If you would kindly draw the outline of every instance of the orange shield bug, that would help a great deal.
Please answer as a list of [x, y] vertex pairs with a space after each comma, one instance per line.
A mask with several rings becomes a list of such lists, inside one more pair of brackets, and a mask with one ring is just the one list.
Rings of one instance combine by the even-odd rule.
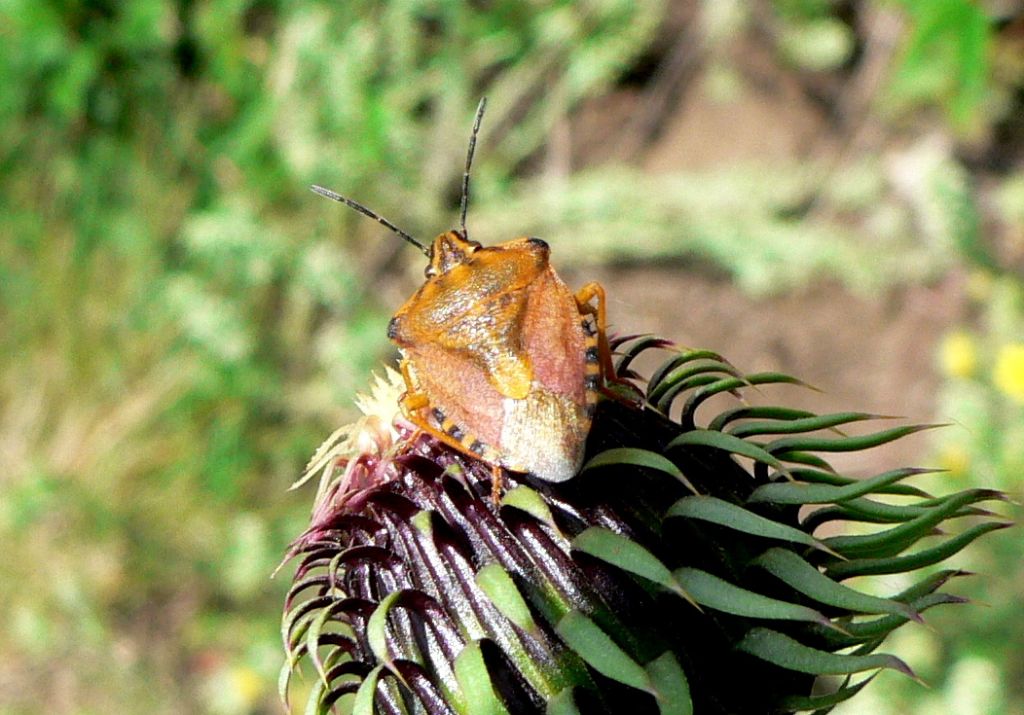
[[481, 460], [494, 468], [494, 492], [499, 494], [501, 467], [556, 483], [572, 478], [580, 466], [599, 391], [612, 371], [605, 331], [604, 288], [591, 282], [573, 294], [549, 264], [549, 246], [539, 238], [519, 238], [489, 247], [468, 239], [466, 224], [470, 168], [486, 100], [478, 106], [463, 174], [460, 228], [440, 234], [429, 248], [371, 210], [328, 189], [313, 185], [314, 192], [345, 204], [374, 219], [420, 249], [429, 259], [424, 283], [391, 318], [387, 336], [401, 349], [401, 371], [407, 388], [400, 402], [404, 416], [415, 426], [453, 448]]

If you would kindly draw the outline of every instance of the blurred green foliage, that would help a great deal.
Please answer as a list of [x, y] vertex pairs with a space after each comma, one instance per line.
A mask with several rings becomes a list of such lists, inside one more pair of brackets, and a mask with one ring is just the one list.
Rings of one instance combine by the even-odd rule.
[[3, 625], [0, 708], [5, 712], [271, 712], [279, 658], [277, 614], [285, 584], [267, 581], [288, 540], [302, 529], [304, 505], [284, 492], [322, 435], [347, 416], [351, 394], [383, 356], [386, 309], [372, 300], [379, 274], [365, 267], [387, 263], [400, 246], [362, 248], [356, 239], [369, 227], [306, 192], [311, 181], [337, 185], [419, 233], [448, 223], [473, 106], [484, 90], [491, 96], [490, 126], [501, 141], [477, 179], [502, 185], [543, 140], [556, 117], [538, 95], [543, 90], [568, 105], [605, 88], [649, 38], [660, 16], [659, 3], [605, 0], [537, 6], [501, 1], [483, 9], [457, 2], [326, 3], [160, 0], [52, 3], [6, 2], [1, 10], [0, 189], [0, 301], [2, 313], [0, 407], [5, 468], [0, 487], [0, 600], [11, 617]]
[[[471, 4], [444, 0], [340, 3], [278, 0], [9, 0], [0, 6], [0, 447], [6, 465], [0, 478], [0, 600], [9, 616], [0, 627], [0, 712], [272, 712], [279, 657], [277, 623], [283, 583], [266, 581], [288, 540], [304, 527], [304, 502], [283, 492], [322, 436], [349, 416], [350, 397], [387, 353], [382, 326], [402, 294], [392, 287], [402, 245], [379, 239], [380, 227], [309, 195], [308, 183], [329, 185], [375, 208], [415, 235], [428, 238], [453, 220], [471, 111], [482, 94], [490, 99], [470, 223], [486, 242], [532, 231], [548, 237], [568, 261], [691, 256], [723, 269], [749, 291], [779, 291], [825, 275], [863, 290], [934, 276], [966, 260], [992, 268], [972, 183], [950, 143], [921, 141], [888, 162], [868, 154], [833, 171], [823, 162], [738, 166], [652, 178], [615, 165], [537, 177], [538, 155], [582, 101], [607, 94], [656, 43], [667, 8], [658, 0]], [[905, 117], [943, 106], [951, 123], [935, 125], [945, 137], [990, 130], [1020, 76], [990, 72], [991, 23], [970, 0], [896, 0], [863, 5], [906, 13], [902, 45], [876, 112]], [[774, 50], [794, 73], [844, 72], [857, 55], [859, 38], [839, 2], [780, 0], [769, 5]], [[759, 21], [748, 3], [708, 1], [700, 5], [705, 68], [735, 77], [728, 50]], [[971, 444], [972, 461], [992, 450]]]
[[971, 0], [899, 0], [910, 14], [911, 28], [900, 66], [895, 74], [893, 93], [898, 101], [907, 103], [938, 102], [946, 109], [958, 129], [974, 128], [985, 119], [979, 114], [984, 110], [989, 89], [990, 68], [989, 63], [991, 21], [982, 4]]

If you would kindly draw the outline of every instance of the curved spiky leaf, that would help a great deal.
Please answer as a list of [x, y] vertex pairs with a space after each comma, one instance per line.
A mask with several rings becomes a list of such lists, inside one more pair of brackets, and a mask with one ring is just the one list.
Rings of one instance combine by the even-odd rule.
[[[865, 498], [849, 499], [835, 506], [818, 509], [802, 521], [802, 528], [812, 533], [823, 524], [832, 521], [841, 521], [880, 524], [907, 522], [926, 513], [935, 505], [934, 500], [923, 500], [916, 504], [901, 505], [885, 503]], [[988, 510], [975, 507], [961, 507], [948, 516], [947, 520], [969, 516], [989, 518], [997, 515]]]
[[819, 451], [824, 452], [842, 452], [861, 451], [882, 445], [912, 434], [941, 426], [942, 425], [911, 425], [881, 431], [861, 436], [853, 436], [830, 438], [805, 436], [780, 438], [765, 445], [765, 450], [774, 455], [781, 455], [793, 452]]
[[655, 404], [662, 410], [668, 406], [674, 397], [682, 391], [721, 380], [720, 375], [724, 374], [739, 379], [741, 384], [745, 384], [738, 371], [728, 363], [704, 358], [697, 361], [690, 359], [683, 361], [676, 367], [659, 379], [653, 386], [649, 386], [647, 397], [649, 401]]
[[[356, 693], [370, 670], [365, 664], [354, 661], [347, 661], [330, 668], [325, 680], [316, 682], [317, 700], [315, 704], [315, 710], [319, 713], [327, 713], [332, 711], [334, 706], [343, 696]], [[312, 710], [314, 703], [309, 703]], [[343, 681], [342, 678], [350, 678]]]
[[476, 580], [481, 589], [502, 614], [517, 626], [525, 631], [533, 633], [537, 632], [537, 626], [527, 604], [507, 571], [497, 564], [488, 564], [477, 571]]
[[688, 680], [678, 661], [670, 651], [666, 652], [646, 665], [646, 669], [654, 689], [654, 694], [658, 704], [660, 715], [692, 715], [693, 709]]
[[773, 467], [783, 472], [787, 471], [778, 459], [759, 446], [728, 434], [711, 430], [695, 429], [684, 433], [673, 439], [665, 448], [670, 449], [686, 446], [697, 447], [707, 447], [750, 458]]
[[783, 707], [791, 711], [809, 711], [822, 712], [827, 712], [839, 704], [848, 700], [857, 694], [876, 677], [878, 673], [874, 673], [858, 683], [851, 685], [845, 685], [830, 693], [812, 696], [793, 696], [786, 698], [782, 701]]
[[864, 557], [884, 558], [896, 555], [913, 544], [922, 537], [930, 534], [934, 527], [956, 512], [962, 507], [975, 502], [997, 498], [1000, 494], [992, 490], [974, 489], [951, 496], [938, 506], [899, 526], [872, 534], [830, 537], [824, 541], [831, 548], [849, 559]]
[[388, 612], [400, 597], [402, 593], [397, 591], [390, 594], [382, 600], [371, 616], [367, 626], [367, 637], [370, 648], [377, 660], [384, 663], [391, 663], [391, 655], [387, 646], [387, 620]]
[[592, 620], [578, 611], [570, 611], [556, 624], [556, 630], [566, 642], [584, 661], [598, 672], [607, 677], [629, 686], [653, 694], [653, 687], [644, 668], [638, 664], [603, 630]]
[[[825, 484], [837, 486], [846, 486], [859, 484], [859, 479], [838, 474], [833, 470], [823, 470], [800, 468], [793, 468], [790, 476], [795, 480], [812, 484]], [[917, 487], [910, 485], [897, 483], [881, 486], [876, 485], [874, 491], [879, 494], [885, 494], [924, 498], [930, 498], [931, 495]]]
[[289, 688], [291, 681], [291, 676], [295, 671], [296, 663], [289, 656], [282, 665], [278, 675], [278, 696], [286, 708], [291, 712], [289, 697]]
[[690, 595], [676, 580], [670, 570], [659, 560], [642, 546], [625, 536], [600, 527], [591, 527], [577, 536], [572, 542], [573, 548], [582, 551], [631, 573], [656, 583], [674, 592], [691, 603], [696, 604]]
[[[912, 476], [935, 471], [927, 469], [904, 468], [892, 470], [876, 476], [839, 486], [824, 484], [809, 484], [801, 481], [766, 484], [756, 488], [747, 500], [752, 503], [765, 502], [779, 504], [812, 504], [841, 503], [851, 499], [875, 492], [882, 488]], [[794, 471], [794, 477], [798, 479], [801, 474]]]
[[[868, 643], [878, 642], [908, 621], [907, 617], [900, 615], [885, 615], [873, 619], [852, 621], [844, 621], [837, 625], [842, 628], [819, 629], [815, 633], [830, 650], [838, 650]], [[919, 614], [938, 605], [964, 603], [966, 599], [946, 593], [933, 593], [908, 602], [909, 606]]]
[[620, 348], [630, 342], [650, 337], [649, 333], [620, 334], [612, 334], [608, 335], [608, 344], [613, 353], [620, 353]]
[[845, 586], [829, 578], [798, 555], [780, 548], [772, 548], [756, 559], [754, 563], [767, 571], [794, 589], [817, 602], [859, 613], [883, 613], [898, 614], [910, 619], [919, 620], [919, 616], [907, 604], [868, 595]]
[[624, 447], [609, 449], [599, 453], [584, 464], [580, 471], [581, 473], [601, 467], [631, 465], [644, 467], [661, 471], [677, 479], [695, 494], [699, 493], [682, 472], [673, 462], [664, 456], [649, 450]]
[[651, 375], [647, 382], [647, 399], [652, 402], [665, 391], [663, 385], [666, 380], [672, 380], [672, 374], [678, 374], [679, 368], [687, 363], [703, 361], [715, 367], [721, 372], [729, 374], [737, 374], [735, 368], [718, 353], [708, 350], [696, 350], [691, 349], [683, 351], [662, 363]]
[[555, 523], [549, 505], [538, 492], [524, 485], [520, 485], [508, 491], [502, 498], [501, 504], [519, 509], [531, 515], [535, 518], [555, 528]]
[[353, 715], [375, 715], [375, 706], [374, 704], [379, 680], [384, 669], [384, 664], [374, 667], [363, 681], [356, 693], [352, 711]]
[[859, 412], [844, 412], [825, 415], [811, 415], [798, 419], [745, 422], [728, 431], [736, 436], [745, 438], [771, 434], [789, 434], [806, 433], [835, 428], [839, 426], [872, 419], [883, 419], [883, 416]]
[[694, 391], [684, 404], [681, 419], [684, 426], [692, 425], [694, 413], [700, 405], [716, 395], [728, 392], [733, 392], [743, 387], [749, 386], [773, 384], [791, 384], [811, 388], [808, 384], [787, 374], [775, 372], [763, 372], [739, 377], [727, 378], [722, 379]]
[[911, 602], [933, 593], [952, 579], [971, 575], [970, 572], [956, 569], [946, 569], [929, 574], [903, 591], [895, 595], [892, 599], [907, 602]]
[[934, 547], [922, 550], [909, 555], [889, 558], [869, 559], [858, 559], [830, 565], [825, 573], [831, 578], [840, 580], [856, 576], [901, 573], [911, 571], [938, 563], [954, 555], [974, 540], [987, 533], [1013, 525], [1009, 523], [998, 522], [977, 525], [956, 536], [949, 539]]
[[[401, 608], [413, 608], [419, 610], [432, 610], [436, 613], [438, 609], [436, 604], [430, 596], [421, 591], [413, 589], [401, 589], [390, 593], [382, 599], [369, 617], [366, 627], [366, 637], [371, 650], [378, 661], [392, 666], [397, 656], [391, 653], [388, 645], [389, 625], [389, 619], [395, 610]], [[436, 627], [441, 624], [438, 619], [434, 619], [431, 624]]]
[[320, 596], [301, 603], [286, 614], [282, 624], [282, 638], [288, 651], [293, 652], [304, 637], [310, 622], [321, 608], [325, 608], [331, 605], [336, 599], [326, 596]]
[[711, 420], [708, 424], [708, 429], [719, 431], [725, 431], [726, 425], [739, 420], [754, 419], [766, 419], [776, 421], [792, 421], [816, 417], [815, 413], [800, 409], [776, 406], [763, 406], [744, 405], [725, 410]]
[[471, 640], [457, 657], [455, 663], [455, 673], [465, 699], [467, 715], [509, 715], [508, 711], [495, 693], [489, 672], [478, 643]]
[[328, 712], [328, 707], [324, 705], [324, 699], [330, 695], [329, 690], [324, 686], [323, 682], [318, 680], [314, 684], [310, 694], [304, 714], [307, 715], [324, 715]]
[[665, 349], [672, 346], [672, 342], [660, 337], [649, 335], [642, 335], [635, 338], [628, 347], [617, 351], [618, 359], [615, 364], [616, 375], [622, 375], [628, 370], [630, 365], [639, 355], [648, 350], [653, 349]]
[[742, 651], [786, 669], [818, 675], [844, 675], [876, 669], [887, 668], [899, 671], [911, 677], [916, 678], [909, 666], [897, 657], [885, 654], [862, 655], [858, 656], [837, 654], [812, 648], [802, 644], [790, 637], [776, 631], [764, 628], [755, 628], [748, 632], [736, 647]]
[[805, 532], [759, 515], [732, 503], [710, 496], [692, 496], [681, 499], [674, 503], [666, 513], [666, 518], [681, 517], [703, 520], [749, 534], [770, 539], [787, 541], [826, 551], [831, 551], [824, 544]]
[[[835, 472], [835, 470], [828, 461], [812, 452], [796, 451], [790, 451], [780, 455], [781, 459], [789, 463], [809, 466], [818, 468], [819, 470]], [[792, 472], [781, 472], [789, 479], [793, 479]]]
[[[723, 379], [718, 375], [720, 371], [705, 367], [699, 373], [670, 384], [666, 381], [661, 385], [665, 388], [654, 403], [655, 409], [664, 414], [668, 414], [674, 402], [678, 396], [688, 391], [699, 394], [699, 388], [712, 388], [723, 383]], [[734, 378], [729, 383], [737, 382], [745, 384], [742, 379]], [[684, 419], [690, 419], [690, 413], [684, 412]]]
[[335, 615], [343, 601], [337, 601], [322, 609], [311, 620], [306, 636], [306, 647], [316, 670], [321, 679], [327, 684], [327, 676], [326, 671], [333, 663], [333, 659], [338, 657], [339, 653], [337, 649], [331, 651], [326, 660], [321, 659], [319, 653], [325, 626]]
[[690, 568], [681, 568], [673, 572], [674, 578], [691, 596], [700, 605], [736, 615], [763, 619], [805, 621], [831, 626], [831, 622], [821, 613], [811, 608], [774, 599], [739, 587], [702, 570]]

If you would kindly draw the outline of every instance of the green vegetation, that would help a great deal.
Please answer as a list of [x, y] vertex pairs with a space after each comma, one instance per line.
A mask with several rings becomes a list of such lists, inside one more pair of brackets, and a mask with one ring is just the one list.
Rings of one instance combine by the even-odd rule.
[[[965, 425], [945, 432], [939, 454], [963, 466], [947, 478], [1021, 494], [1019, 373], [1014, 357], [1023, 343], [1019, 246], [1024, 168], [1013, 147], [1024, 72], [1015, 38], [970, 0], [866, 2], [854, 18], [846, 4], [817, 0], [706, 3], [684, 24], [694, 48], [689, 76], [718, 102], [736, 101], [757, 86], [738, 59], [757, 37], [779, 69], [819, 97], [841, 119], [835, 153], [674, 170], [656, 179], [632, 167], [577, 158], [549, 160], [580, 109], [615, 94], [647, 108], [662, 75], [642, 69], [671, 55], [681, 25], [671, 3], [612, 0], [544, 3], [374, 2], [15, 0], [0, 7], [0, 455], [0, 600], [8, 617], [0, 626], [0, 712], [276, 713], [275, 678], [280, 664], [278, 613], [287, 584], [266, 579], [307, 518], [306, 498], [284, 492], [324, 435], [352, 417], [351, 397], [389, 354], [382, 327], [411, 284], [402, 272], [407, 252], [372, 223], [310, 195], [309, 183], [325, 184], [368, 204], [414, 235], [428, 238], [453, 220], [469, 122], [481, 94], [490, 104], [475, 179], [471, 227], [486, 242], [530, 231], [547, 237], [567, 262], [681, 257], [726, 273], [747, 291], [783, 291], [823, 277], [869, 292], [965, 271], [984, 319], [955, 329], [976, 351], [975, 367], [949, 371], [943, 414]], [[994, 635], [1024, 631], [1009, 595], [1020, 591], [1019, 551], [1012, 538], [996, 537], [972, 550], [999, 616], [962, 609], [933, 638], [932, 695], [906, 687], [907, 699], [952, 692], [967, 668], [1005, 677], [994, 702], [1020, 708], [1022, 644]], [[868, 74], [844, 100], [869, 55], [874, 15], [901, 19], [877, 77]], [[864, 148], [858, 126], [893, 139]], [[999, 711], [947, 706], [960, 715]]]

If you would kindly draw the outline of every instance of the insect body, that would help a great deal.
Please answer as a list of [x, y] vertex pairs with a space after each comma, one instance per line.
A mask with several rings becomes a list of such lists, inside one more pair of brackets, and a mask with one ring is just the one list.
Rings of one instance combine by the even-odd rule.
[[484, 103], [480, 102], [463, 180], [462, 228], [438, 235], [429, 249], [361, 205], [318, 186], [314, 190], [368, 214], [422, 249], [429, 257], [425, 283], [397, 310], [388, 327], [388, 336], [402, 351], [401, 369], [407, 388], [400, 403], [404, 414], [417, 427], [461, 452], [473, 455], [495, 468], [528, 473], [551, 482], [566, 481], [578, 471], [600, 388], [611, 369], [605, 337], [604, 289], [593, 282], [574, 295], [549, 265], [549, 246], [538, 238], [519, 238], [487, 248], [468, 238], [465, 225], [469, 170]]
[[428, 281], [397, 311], [389, 326], [389, 336], [403, 352], [403, 371], [408, 389], [402, 406], [407, 416], [444, 441], [488, 463], [556, 482], [569, 479], [578, 471], [601, 380], [599, 329], [603, 328], [603, 302], [596, 311], [588, 301], [603, 294], [595, 283], [574, 296], [550, 266], [548, 244], [536, 238], [522, 238], [485, 248], [452, 230], [434, 240]]

